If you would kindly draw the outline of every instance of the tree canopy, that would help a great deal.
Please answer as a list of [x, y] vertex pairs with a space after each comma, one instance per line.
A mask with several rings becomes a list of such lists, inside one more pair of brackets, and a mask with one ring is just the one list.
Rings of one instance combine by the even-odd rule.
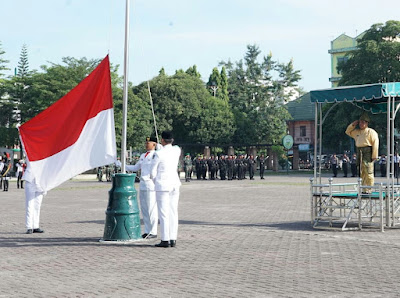
[[[243, 59], [234, 63], [223, 62], [212, 70], [208, 82], [203, 82], [195, 64], [186, 70], [179, 69], [172, 75], [167, 75], [163, 67], [160, 71], [159, 75], [134, 87], [131, 83], [128, 89], [127, 145], [137, 151], [144, 150], [144, 138], [155, 133], [150, 97], [151, 93], [158, 132], [172, 129], [177, 143], [198, 148], [198, 152], [206, 145], [221, 147], [238, 144], [245, 146], [258, 143], [278, 143], [282, 135], [286, 133], [285, 121], [289, 116], [284, 104], [296, 88], [300, 77], [299, 71], [295, 70], [292, 61], [288, 63], [280, 63], [272, 59], [272, 55], [260, 58], [261, 50], [255, 45], [249, 45]], [[41, 66], [39, 71], [29, 69], [28, 47], [23, 44], [16, 74], [0, 81], [0, 107], [7, 112], [0, 117], [1, 137], [0, 146], [11, 146], [18, 143], [17, 124], [26, 122], [66, 94], [88, 75], [99, 63], [100, 59], [64, 57], [61, 63], [51, 63]], [[118, 75], [118, 66], [111, 65], [111, 72], [117, 142], [117, 148], [121, 147], [123, 78]], [[0, 71], [7, 69], [7, 61], [1, 57], [5, 53], [0, 49]]]
[[[384, 24], [380, 23], [371, 26], [358, 41], [358, 49], [349, 53], [347, 61], [339, 63], [338, 70], [342, 75], [339, 85], [346, 86], [400, 81], [400, 40], [398, 39], [400, 35], [400, 22], [396, 21], [388, 21]], [[362, 110], [349, 103], [343, 103], [333, 108], [324, 124], [323, 130], [324, 134], [323, 144], [324, 148], [332, 151], [341, 152], [351, 149], [352, 141], [344, 132], [347, 126], [353, 121], [359, 119]], [[371, 121], [370, 126], [378, 132], [382, 149], [386, 141], [386, 114], [381, 114], [377, 115], [370, 115]], [[329, 109], [332, 105], [326, 105], [325, 110]], [[396, 118], [396, 126], [399, 124]]]
[[364, 84], [391, 82], [400, 81], [400, 22], [391, 20], [384, 24], [380, 23], [372, 25], [358, 41], [358, 49], [348, 54], [348, 60], [338, 64], [338, 70], [343, 75], [339, 83], [342, 86], [346, 86]]
[[[212, 142], [225, 144], [229, 142], [234, 130], [233, 115], [230, 111], [229, 106], [220, 100], [212, 97], [208, 92], [198, 75], [195, 75], [189, 70], [185, 72], [181, 71], [172, 76], [168, 76], [164, 73], [160, 71], [160, 75], [150, 81], [151, 90], [157, 126], [159, 131], [166, 130], [173, 130], [176, 141], [182, 143], [199, 144]], [[149, 92], [147, 87], [147, 83], [143, 83], [133, 89], [137, 96], [150, 103]]]
[[294, 69], [293, 61], [286, 63], [280, 63], [273, 60], [271, 53], [259, 59], [261, 52], [257, 45], [248, 45], [244, 60], [240, 60], [234, 63], [222, 61], [220, 64], [226, 68], [228, 75], [228, 81], [229, 103], [235, 116], [236, 128], [237, 128], [233, 137], [233, 143], [248, 145], [251, 144], [272, 144], [280, 142], [281, 138], [286, 132], [287, 127], [285, 121], [291, 117], [284, 105], [298, 88], [297, 83], [301, 78], [300, 71]]

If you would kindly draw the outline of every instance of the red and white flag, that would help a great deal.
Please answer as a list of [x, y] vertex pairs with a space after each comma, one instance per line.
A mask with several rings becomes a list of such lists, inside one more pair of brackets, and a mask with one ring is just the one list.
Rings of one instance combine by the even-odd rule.
[[43, 191], [47, 191], [59, 185], [65, 181], [83, 172], [93, 168], [116, 162], [116, 143], [109, 60], [108, 55], [89, 75], [67, 94], [41, 113], [19, 127], [20, 138], [25, 150], [30, 169], [36, 185]]

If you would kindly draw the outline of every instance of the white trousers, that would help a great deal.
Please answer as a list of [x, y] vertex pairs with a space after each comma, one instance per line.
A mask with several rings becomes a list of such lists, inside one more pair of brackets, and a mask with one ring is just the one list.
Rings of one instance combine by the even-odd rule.
[[139, 194], [141, 211], [143, 219], [144, 227], [144, 232], [148, 234], [157, 235], [158, 215], [157, 205], [156, 198], [156, 194], [154, 190], [140, 190]]
[[178, 212], [179, 192], [179, 188], [172, 191], [156, 191], [156, 196], [158, 209], [158, 213], [160, 220], [161, 241], [176, 240], [178, 231]]
[[43, 197], [43, 192], [38, 192], [35, 185], [27, 181], [26, 180], [25, 191], [25, 195], [26, 201], [25, 199], [26, 215], [26, 228], [29, 229], [35, 229], [39, 228], [40, 212], [41, 205]]

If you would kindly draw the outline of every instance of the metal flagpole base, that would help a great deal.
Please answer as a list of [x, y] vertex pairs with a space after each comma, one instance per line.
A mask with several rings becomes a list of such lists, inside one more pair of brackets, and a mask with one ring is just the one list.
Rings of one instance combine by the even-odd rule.
[[102, 241], [111, 241], [120, 243], [128, 241], [130, 242], [141, 239], [140, 219], [140, 213], [137, 200], [135, 186], [134, 188], [135, 174], [129, 174], [117, 173], [112, 178], [112, 187], [109, 192], [109, 200], [106, 212], [105, 226]]

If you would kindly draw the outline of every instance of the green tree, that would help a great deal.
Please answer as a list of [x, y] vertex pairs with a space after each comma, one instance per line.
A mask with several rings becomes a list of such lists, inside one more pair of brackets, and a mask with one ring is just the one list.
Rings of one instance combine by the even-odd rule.
[[198, 125], [196, 132], [195, 139], [200, 143], [208, 143], [220, 145], [227, 145], [230, 141], [235, 130], [235, 122], [234, 116], [230, 109], [229, 105], [226, 101], [222, 101], [218, 98], [210, 96], [208, 96], [202, 104], [202, 108]]
[[193, 66], [188, 68], [186, 71], [186, 73], [190, 75], [200, 79], [201, 78], [201, 74], [198, 72], [197, 67], [198, 66], [194, 65]]
[[[205, 87], [203, 82], [196, 76], [190, 75], [184, 72], [178, 71], [174, 76], [165, 76], [159, 75], [150, 82], [156, 120], [158, 131], [169, 130], [173, 130], [176, 142], [181, 143], [206, 143], [213, 142], [217, 140], [228, 142], [234, 130], [233, 125], [233, 117], [228, 105], [217, 102], [212, 98]], [[149, 97], [146, 83], [143, 83], [133, 88], [135, 94], [143, 100]], [[154, 127], [152, 123], [149, 127]], [[146, 108], [150, 111], [150, 107]]]
[[344, 86], [357, 85], [364, 84], [400, 81], [400, 43], [398, 39], [400, 35], [400, 21], [395, 21], [391, 20], [384, 24], [380, 23], [372, 25], [358, 42], [358, 49], [348, 54], [349, 59], [345, 62], [339, 63], [338, 70], [342, 75], [339, 85]]
[[220, 85], [220, 91], [217, 96], [225, 101], [228, 101], [229, 99], [228, 86], [228, 77], [226, 72], [226, 68], [223, 66], [221, 70], [220, 76], [221, 80]]
[[18, 138], [18, 134], [16, 133], [16, 129], [13, 125], [14, 119], [14, 104], [8, 93], [8, 89], [10, 85], [8, 80], [4, 79], [5, 71], [10, 69], [6, 65], [10, 62], [4, 58], [5, 52], [2, 48], [2, 45], [0, 41], [0, 111], [1, 109], [0, 118], [0, 146], [11, 146], [15, 144]]
[[272, 54], [263, 57], [262, 61], [258, 61], [261, 52], [256, 45], [248, 45], [244, 60], [240, 60], [234, 64], [231, 62], [221, 62], [220, 64], [226, 67], [228, 74], [228, 81], [229, 103], [235, 116], [235, 120], [237, 129], [233, 138], [234, 143], [246, 145], [258, 143], [278, 143], [286, 132], [286, 125], [285, 120], [290, 118], [284, 104], [298, 88], [297, 83], [301, 77], [299, 71], [294, 69], [292, 60], [288, 64], [275, 62], [272, 58]]
[[[400, 21], [388, 21], [384, 24], [380, 23], [372, 25], [358, 41], [358, 50], [348, 53], [348, 61], [338, 64], [338, 71], [343, 75], [338, 85], [346, 86], [387, 82], [400, 81], [400, 42], [396, 41], [400, 33]], [[350, 103], [343, 103], [333, 107], [325, 121], [323, 129], [324, 134], [323, 143], [324, 150], [340, 153], [346, 150], [350, 150], [352, 141], [344, 132], [348, 124], [359, 118], [362, 111]], [[370, 125], [379, 133], [381, 145], [386, 143], [386, 114], [379, 115], [370, 115], [371, 119]], [[324, 109], [325, 113], [333, 105], [327, 105]], [[400, 124], [398, 119], [396, 119], [396, 128]]]
[[5, 51], [3, 50], [1, 40], [0, 42], [0, 81], [2, 77], [5, 76], [4, 71], [9, 70], [9, 67], [8, 69], [7, 65], [9, 62], [9, 60], [7, 60], [4, 58], [1, 57], [5, 54]]
[[13, 102], [15, 106], [15, 123], [23, 123], [27, 120], [22, 116], [25, 116], [22, 110], [26, 111], [25, 110], [24, 106], [26, 95], [28, 94], [31, 83], [31, 78], [32, 72], [29, 71], [28, 49], [26, 43], [22, 47], [16, 75], [9, 80], [11, 84], [9, 89], [9, 95]]
[[162, 67], [159, 72], [159, 76], [166, 76], [166, 73], [164, 67]]

